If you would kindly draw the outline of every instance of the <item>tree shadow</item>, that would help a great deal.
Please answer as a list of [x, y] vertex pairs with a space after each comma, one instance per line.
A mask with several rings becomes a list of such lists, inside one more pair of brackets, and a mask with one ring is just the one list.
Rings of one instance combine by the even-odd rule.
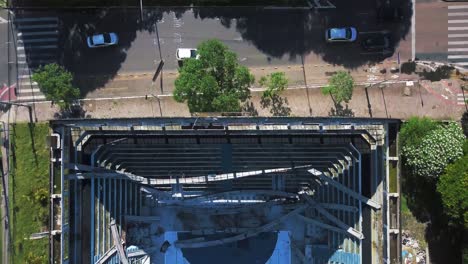
[[248, 101], [246, 101], [242, 106], [242, 107], [241, 111], [246, 113], [250, 116], [256, 117], [257, 115], [258, 117], [258, 112], [253, 103], [254, 102]]
[[80, 118], [91, 118], [91, 115], [87, 115], [85, 110], [83, 108], [83, 103], [81, 102], [79, 103], [74, 104], [68, 109], [63, 109], [58, 112], [57, 111], [54, 115], [54, 119], [61, 119]]
[[270, 108], [270, 113], [274, 116], [290, 116], [291, 112], [287, 98], [279, 96], [280, 95], [273, 95], [270, 97], [262, 97], [260, 102], [263, 109], [268, 108]]
[[344, 108], [341, 104], [336, 104], [335, 102], [334, 107], [331, 108], [329, 114], [330, 117], [353, 117], [355, 116], [353, 110], [348, 107], [348, 103]]
[[31, 122], [28, 123], [28, 128], [30, 136], [31, 142], [31, 149], [34, 156], [35, 165], [38, 166], [38, 160], [35, 145], [35, 141], [34, 134], [35, 124]]
[[[271, 64], [278, 63], [272, 59], [293, 61], [300, 64], [300, 57], [312, 53], [318, 56], [327, 63], [352, 68], [379, 62], [391, 56], [401, 40], [405, 39], [410, 28], [411, 16], [413, 11], [409, 0], [394, 0], [391, 4], [403, 8], [403, 21], [389, 23], [377, 23], [377, 2], [372, 0], [354, 2], [343, 0], [335, 0], [336, 9], [318, 12], [308, 9], [278, 9], [258, 7], [156, 7], [144, 8], [142, 17], [138, 8], [104, 8], [68, 9], [41, 11], [21, 10], [17, 12], [16, 18], [49, 17], [53, 11], [58, 18], [58, 28], [42, 29], [36, 30], [59, 30], [58, 41], [46, 44], [56, 45], [55, 54], [56, 61], [75, 75], [75, 85], [79, 87], [83, 96], [96, 89], [104, 86], [121, 72], [146, 72], [155, 69], [154, 60], [172, 58], [172, 51], [163, 51], [160, 57], [156, 48], [160, 35], [175, 42], [177, 32], [189, 32], [209, 30], [209, 24], [177, 23], [158, 32], [157, 25], [165, 20], [176, 20], [180, 18], [195, 19], [197, 23], [205, 19], [216, 20], [227, 29], [235, 29], [241, 36], [241, 41], [252, 45], [266, 56], [253, 64]], [[328, 27], [355, 26], [362, 34], [366, 32], [388, 31], [392, 39], [391, 53], [383, 54], [367, 54], [360, 48], [359, 39], [354, 43], [332, 44], [325, 42], [324, 33]], [[119, 37], [119, 44], [113, 47], [92, 49], [87, 46], [87, 37], [102, 32], [115, 32]], [[40, 49], [35, 48], [36, 42], [24, 42], [27, 67], [31, 73], [38, 65], [44, 64]], [[231, 32], [227, 30], [213, 35], [214, 38], [231, 37]], [[193, 40], [191, 36], [179, 40], [189, 46]], [[238, 46], [235, 39], [224, 39], [229, 45]], [[35, 30], [17, 28], [18, 33], [30, 33]], [[246, 50], [243, 43], [240, 53]]]
[[[253, 8], [193, 8], [195, 18], [204, 18], [218, 19], [222, 25], [228, 28], [234, 27], [241, 35], [242, 39], [251, 43], [265, 55], [280, 59], [286, 56], [291, 61], [295, 61], [299, 56], [310, 53], [318, 55], [326, 62], [335, 65], [341, 65], [347, 68], [355, 68], [363, 65], [377, 63], [393, 55], [395, 49], [401, 40], [405, 39], [410, 29], [412, 12], [413, 13], [411, 1], [405, 0], [392, 1], [392, 6], [402, 8], [403, 19], [397, 22], [383, 23], [377, 21], [378, 2], [369, 0], [354, 2], [342, 0], [337, 0], [333, 2], [338, 8], [333, 10], [316, 12], [304, 9], [287, 10], [283, 9]], [[328, 27], [354, 26], [365, 34], [369, 32], [385, 32], [389, 34], [392, 41], [390, 50], [385, 53], [363, 51], [359, 44], [359, 36], [357, 42], [353, 43], [331, 44], [325, 42], [324, 33]], [[361, 14], [370, 14], [370, 19], [361, 15]], [[351, 48], [354, 52], [349, 52]]]

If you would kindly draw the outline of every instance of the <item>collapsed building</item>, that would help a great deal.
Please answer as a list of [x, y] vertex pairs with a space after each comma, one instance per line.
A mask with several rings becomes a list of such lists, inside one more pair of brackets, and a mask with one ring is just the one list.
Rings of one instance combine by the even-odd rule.
[[401, 254], [398, 193], [389, 191], [389, 169], [398, 167], [397, 143], [398, 120], [386, 119], [290, 118], [153, 118], [148, 119], [70, 120], [52, 121], [51, 154], [51, 213], [54, 219], [51, 223], [51, 253], [53, 263], [271, 263], [397, 263]]

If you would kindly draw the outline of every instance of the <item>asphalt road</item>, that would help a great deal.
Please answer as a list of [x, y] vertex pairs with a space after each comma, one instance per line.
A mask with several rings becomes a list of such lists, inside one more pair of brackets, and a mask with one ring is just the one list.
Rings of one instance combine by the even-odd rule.
[[[394, 49], [409, 41], [408, 35], [412, 15], [411, 2], [407, 0], [392, 0], [393, 5], [403, 6], [404, 12], [404, 20], [394, 23], [377, 23], [376, 18], [377, 1], [373, 0], [350, 1], [344, 0], [335, 0], [336, 9], [316, 11], [305, 8], [301, 9], [282, 9], [229, 7], [197, 8], [145, 8], [142, 20], [139, 9], [78, 9], [74, 10], [24, 11], [18, 12], [17, 17], [27, 21], [31, 16], [36, 19], [58, 18], [57, 28], [36, 29], [38, 31], [57, 30], [59, 39], [57, 45], [57, 60], [77, 76], [89, 76], [81, 79], [87, 82], [78, 84], [85, 93], [104, 86], [118, 74], [127, 73], [153, 72], [161, 58], [165, 61], [164, 70], [177, 70], [178, 66], [175, 56], [177, 48], [195, 48], [201, 41], [212, 38], [219, 39], [237, 53], [240, 64], [251, 67], [300, 65], [304, 63], [312, 65], [340, 65], [351, 70], [395, 56]], [[382, 33], [389, 33], [392, 37], [392, 46], [387, 54], [364, 52], [360, 46], [359, 41], [365, 34]], [[323, 33], [327, 27], [355, 26], [360, 33], [356, 43], [326, 44]], [[87, 48], [86, 37], [100, 32], [116, 32], [119, 37], [119, 44], [113, 47], [94, 49]], [[41, 62], [29, 54], [41, 52], [38, 42], [32, 42], [26, 53], [28, 67], [32, 69]], [[23, 23], [23, 27], [34, 26], [31, 21], [28, 25]], [[44, 42], [48, 37], [42, 37]]]
[[[393, 34], [395, 45], [408, 33], [411, 10], [407, 11], [409, 17], [399, 25], [376, 24], [376, 10], [375, 1], [365, 1], [358, 6], [349, 4], [344, 1], [342, 6], [336, 9], [318, 13], [310, 10], [237, 8], [196, 8], [192, 9], [168, 8], [145, 8], [143, 23], [140, 22], [140, 14], [138, 9], [89, 10], [85, 12], [59, 13], [62, 24], [61, 33], [63, 50], [61, 51], [64, 64], [78, 74], [107, 74], [112, 75], [118, 72], [134, 72], [154, 70], [156, 62], [160, 60], [158, 44], [158, 35], [162, 57], [165, 61], [165, 69], [173, 70], [178, 68], [175, 56], [177, 48], [194, 48], [203, 40], [214, 38], [221, 40], [238, 54], [239, 61], [247, 66], [284, 65], [301, 64], [301, 56], [316, 55], [319, 59], [318, 63], [329, 63], [355, 67], [384, 59], [383, 55], [364, 54], [358, 43], [338, 45], [325, 44], [324, 32], [327, 27], [340, 26], [355, 26], [363, 34], [374, 32], [387, 32]], [[90, 49], [86, 47], [85, 37], [98, 32], [116, 32], [120, 38], [118, 47], [102, 49]]]

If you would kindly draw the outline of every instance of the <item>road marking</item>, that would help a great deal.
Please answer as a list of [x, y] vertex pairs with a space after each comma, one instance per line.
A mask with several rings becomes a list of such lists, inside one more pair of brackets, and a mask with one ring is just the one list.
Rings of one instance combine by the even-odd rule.
[[456, 13], [448, 13], [448, 16], [466, 16], [464, 15], [468, 16], [468, 12], [458, 12]]
[[449, 25], [450, 24], [457, 23], [467, 23], [468, 21], [468, 20], [448, 20]]
[[38, 84], [39, 83], [32, 81], [34, 82], [20, 82], [20, 85], [23, 86], [37, 86]]
[[1, 17], [0, 18], [0, 24], [8, 23], [8, 20]]
[[[46, 49], [57, 48], [57, 45], [42, 45], [40, 46], [28, 46], [27, 50], [28, 49], [30, 50], [33, 49]], [[16, 48], [22, 50], [23, 50], [26, 48], [23, 46], [19, 47]]]
[[450, 5], [452, 6], [448, 6], [448, 9], [468, 9], [468, 5]]
[[57, 41], [57, 38], [42, 38], [40, 39], [28, 39], [18, 40], [18, 43], [31, 43], [48, 42], [52, 42]]
[[448, 27], [448, 30], [468, 30], [468, 27]]
[[57, 35], [58, 33], [58, 31], [42, 31], [40, 32], [23, 32], [17, 33], [18, 38], [19, 37], [26, 36], [31, 36], [48, 35]]
[[468, 55], [448, 55], [448, 59], [461, 59], [468, 58]]
[[34, 88], [32, 89], [28, 88], [24, 88], [22, 89], [18, 89], [18, 94], [33, 93], [40, 93], [40, 89], [38, 88]]
[[37, 100], [41, 100], [46, 99], [44, 95], [35, 95], [33, 96], [17, 96], [17, 100], [20, 101], [26, 101]]
[[450, 41], [449, 40], [448, 45], [463, 45], [468, 44], [468, 41]]
[[468, 62], [461, 62], [457, 63], [453, 63], [453, 64], [461, 66], [468, 66]]
[[56, 17], [38, 17], [36, 18], [16, 18], [15, 21], [18, 22], [28, 22], [45, 21], [58, 21], [58, 18]]
[[468, 34], [448, 34], [448, 37], [451, 38], [468, 37]]
[[18, 25], [17, 28], [20, 29], [35, 29], [52, 28], [56, 28], [57, 26], [57, 24], [45, 24], [43, 25]]
[[468, 51], [468, 48], [449, 48], [448, 51], [451, 52], [455, 52]]

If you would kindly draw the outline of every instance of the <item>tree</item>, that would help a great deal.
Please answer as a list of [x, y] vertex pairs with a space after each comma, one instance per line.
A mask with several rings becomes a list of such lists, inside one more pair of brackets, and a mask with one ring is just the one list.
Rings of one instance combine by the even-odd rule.
[[70, 110], [71, 105], [75, 100], [79, 98], [80, 93], [79, 89], [73, 86], [72, 83], [73, 78], [72, 74], [57, 64], [54, 63], [39, 67], [33, 74], [32, 79], [37, 82], [40, 89], [47, 99], [52, 101], [52, 103], [57, 103], [62, 110]]
[[263, 93], [261, 99], [261, 104], [262, 108], [266, 108], [270, 107], [270, 113], [274, 116], [289, 116], [291, 111], [291, 110], [288, 106], [288, 102], [286, 98], [281, 97], [280, 95], [287, 87], [289, 81], [286, 76], [284, 72], [275, 72], [269, 75], [264, 76], [259, 80], [259, 84], [263, 87], [267, 88]]
[[175, 82], [174, 99], [179, 102], [187, 102], [190, 112], [237, 112], [241, 110], [241, 102], [245, 102], [250, 96], [249, 86], [254, 83], [254, 78], [247, 68], [238, 64], [236, 54], [231, 51], [223, 44], [217, 40], [208, 40], [200, 44], [197, 49], [199, 55], [199, 59], [192, 58], [184, 61], [182, 66], [179, 70], [179, 75]]
[[462, 126], [463, 130], [464, 133], [467, 138], [468, 136], [468, 110], [466, 110], [462, 116], [461, 121]]
[[463, 226], [468, 229], [468, 160], [468, 156], [466, 153], [464, 156], [452, 164], [449, 164], [442, 175], [441, 175], [437, 184], [437, 190], [440, 194], [444, 208], [444, 212], [450, 217], [452, 223], [456, 225]]
[[431, 131], [439, 127], [439, 124], [429, 118], [425, 117], [422, 118], [418, 117], [411, 117], [405, 122], [401, 128], [399, 135], [399, 141], [401, 147], [417, 147], [420, 143], [423, 137], [427, 135]]
[[418, 140], [418, 144], [406, 144], [402, 146], [402, 155], [404, 159], [404, 163], [410, 170], [413, 175], [436, 178], [441, 174], [449, 163], [453, 162], [463, 155], [463, 145], [465, 137], [460, 126], [453, 122], [451, 122], [446, 125], [440, 125], [436, 128], [428, 132]]
[[344, 71], [339, 71], [333, 75], [329, 81], [328, 86], [322, 88], [322, 93], [325, 95], [330, 94], [332, 97], [336, 105], [338, 105], [342, 102], [348, 103], [351, 100], [354, 86], [354, 80], [350, 74]]

